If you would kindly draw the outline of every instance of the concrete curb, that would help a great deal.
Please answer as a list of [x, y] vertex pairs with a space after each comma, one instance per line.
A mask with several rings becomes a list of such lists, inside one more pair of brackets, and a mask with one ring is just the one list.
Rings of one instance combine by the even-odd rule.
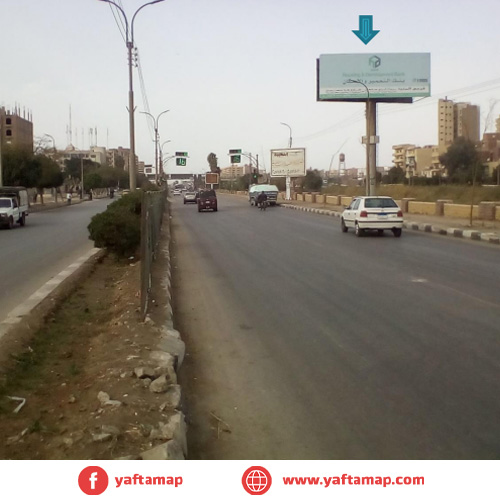
[[[93, 248], [53, 278], [47, 282], [30, 296], [29, 298], [12, 310], [0, 324], [0, 341], [5, 335], [9, 334], [11, 329], [19, 325], [28, 318], [31, 313], [46, 299], [68, 278], [80, 269], [84, 264], [89, 263], [94, 266], [100, 259], [106, 251]], [[43, 313], [40, 317], [41, 321], [40, 326], [47, 316], [50, 315], [56, 304], [52, 300], [52, 306], [44, 307]], [[29, 328], [35, 328], [32, 323]], [[101, 255], [96, 257], [96, 253]]]
[[[426, 223], [404, 222], [402, 227], [415, 231], [420, 231], [459, 238], [487, 242], [495, 244], [500, 244], [500, 237], [497, 233], [485, 232], [480, 231], [434, 225]], [[336, 217], [340, 219], [341, 213], [335, 211], [289, 204], [282, 204], [282, 203], [277, 206], [291, 209], [298, 210]]]
[[[159, 244], [158, 253], [162, 261], [161, 266], [162, 276], [158, 280], [158, 298], [163, 308], [166, 317], [165, 324], [160, 327], [158, 342], [151, 350], [158, 351], [174, 357], [174, 367], [176, 374], [181, 366], [185, 356], [185, 344], [182, 340], [179, 332], [174, 329], [173, 322], [172, 293], [172, 274], [170, 245], [171, 241], [171, 203], [169, 199], [164, 215]], [[173, 434], [173, 438], [139, 455], [144, 460], [182, 460], [188, 457], [187, 436], [187, 426], [185, 416], [179, 408], [181, 398], [182, 388], [176, 385], [179, 396], [179, 405], [175, 408], [176, 416], [174, 420], [175, 431]], [[146, 317], [146, 322], [151, 320], [149, 313]]]

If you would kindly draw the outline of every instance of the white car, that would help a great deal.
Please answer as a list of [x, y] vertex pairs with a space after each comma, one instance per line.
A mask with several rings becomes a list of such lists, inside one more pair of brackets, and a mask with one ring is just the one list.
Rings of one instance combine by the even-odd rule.
[[181, 190], [179, 189], [174, 189], [173, 191], [173, 195], [176, 196], [180, 196], [181, 194]]
[[192, 191], [187, 191], [189, 192], [185, 192], [184, 197], [184, 204], [189, 203], [197, 203], [197, 199], [196, 192]]
[[351, 203], [343, 212], [341, 218], [341, 228], [343, 232], [347, 232], [349, 228], [353, 228], [355, 232], [356, 236], [362, 236], [366, 230], [377, 230], [380, 235], [385, 230], [391, 230], [395, 237], [400, 237], [402, 233], [403, 221], [403, 215], [402, 211], [395, 201], [391, 197], [381, 196], [361, 196], [353, 199]]

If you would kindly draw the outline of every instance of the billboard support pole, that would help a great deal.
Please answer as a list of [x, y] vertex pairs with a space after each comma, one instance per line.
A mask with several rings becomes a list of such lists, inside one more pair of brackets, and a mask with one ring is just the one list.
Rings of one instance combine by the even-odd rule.
[[368, 130], [369, 144], [367, 144], [367, 150], [369, 153], [369, 196], [376, 196], [376, 156], [377, 144], [376, 137], [377, 133], [376, 112], [376, 100], [372, 100], [368, 102], [367, 126]]
[[368, 96], [366, 103], [366, 109], [365, 113], [366, 119], [366, 142], [365, 146], [366, 148], [365, 183], [365, 187], [366, 195], [370, 197], [370, 188], [371, 184], [370, 173], [370, 111], [371, 109], [368, 89], [367, 88]]
[[291, 180], [290, 176], [286, 176], [286, 193], [285, 197], [287, 201], [291, 200], [291, 196], [290, 189]]

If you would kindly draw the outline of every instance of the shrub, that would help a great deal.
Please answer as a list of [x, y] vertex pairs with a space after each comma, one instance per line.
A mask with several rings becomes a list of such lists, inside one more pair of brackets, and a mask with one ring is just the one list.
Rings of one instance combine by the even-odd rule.
[[89, 234], [89, 238], [95, 242], [95, 246], [99, 248], [107, 248], [111, 250], [119, 256], [125, 256], [136, 253], [140, 243], [141, 231], [141, 201], [142, 191], [137, 191], [133, 193], [126, 194], [116, 201], [110, 204], [105, 211], [92, 217], [90, 224], [88, 226]]

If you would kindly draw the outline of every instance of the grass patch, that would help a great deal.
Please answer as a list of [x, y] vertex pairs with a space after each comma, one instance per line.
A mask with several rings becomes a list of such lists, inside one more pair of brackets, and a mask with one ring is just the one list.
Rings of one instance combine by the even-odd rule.
[[[448, 199], [457, 204], [470, 204], [472, 197], [472, 186], [452, 185], [425, 186], [389, 185], [379, 185], [376, 189], [377, 195], [386, 196], [390, 196], [397, 200], [405, 198], [414, 198], [419, 201], [430, 202], [435, 202], [442, 199]], [[500, 187], [495, 186], [489, 187], [482, 187], [476, 187], [474, 194], [474, 204], [484, 201], [500, 201]], [[330, 195], [359, 196], [365, 194], [365, 188], [354, 186], [329, 186], [323, 192]]]

